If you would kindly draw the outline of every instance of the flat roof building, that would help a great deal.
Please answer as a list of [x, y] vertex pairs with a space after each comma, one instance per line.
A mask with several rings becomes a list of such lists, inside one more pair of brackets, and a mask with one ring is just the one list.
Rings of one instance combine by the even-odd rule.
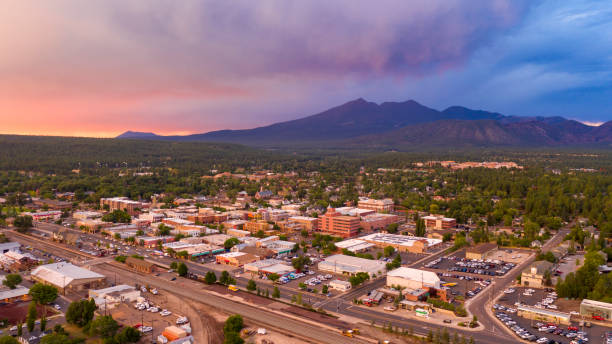
[[5, 253], [10, 251], [19, 252], [19, 251], [21, 244], [17, 242], [6, 242], [4, 243], [0, 243], [0, 253]]
[[218, 254], [216, 257], [216, 262], [220, 264], [224, 264], [239, 267], [243, 266], [246, 264], [254, 262], [258, 260], [256, 256], [243, 252], [227, 252], [229, 253]]
[[256, 261], [243, 265], [244, 272], [250, 272], [254, 274], [265, 275], [272, 273], [275, 273], [281, 276], [291, 272], [295, 271], [295, 269], [284, 261], [276, 259], [265, 259], [263, 260]]
[[612, 304], [604, 302], [586, 299], [583, 300], [580, 305], [580, 315], [591, 317], [596, 316], [601, 316], [604, 320], [608, 320], [612, 319]]
[[358, 208], [364, 209], [373, 210], [377, 212], [390, 212], [394, 210], [394, 203], [392, 199], [388, 198], [379, 200], [375, 199], [371, 199], [366, 197], [360, 197], [358, 204]]
[[392, 246], [399, 252], [424, 253], [430, 249], [440, 246], [443, 240], [420, 237], [390, 234], [376, 233], [361, 237], [359, 239], [376, 245], [377, 246], [382, 248], [388, 246]]
[[533, 307], [531, 306], [521, 305], [517, 307], [517, 315], [525, 318], [530, 319], [541, 321], [550, 322], [561, 324], [569, 325], [571, 316], [569, 313], [560, 312], [547, 309]]
[[429, 215], [422, 218], [424, 220], [426, 228], [436, 230], [454, 228], [456, 227], [456, 219], [452, 218], [448, 218], [441, 215]]
[[318, 269], [324, 271], [347, 275], [354, 275], [360, 272], [366, 272], [371, 276], [375, 275], [380, 276], [385, 274], [386, 270], [386, 263], [378, 260], [372, 260], [338, 254], [327, 257], [326, 259], [318, 263]]
[[335, 243], [335, 246], [341, 249], [346, 249], [351, 252], [356, 253], [361, 253], [366, 251], [373, 247], [377, 245], [358, 239], [348, 239]]
[[480, 243], [476, 245], [468, 248], [467, 247], [465, 257], [468, 259], [483, 260], [487, 259], [488, 256], [495, 251], [498, 247], [496, 243]]
[[387, 287], [399, 286], [411, 289], [430, 288], [441, 289], [440, 280], [435, 272], [404, 267], [401, 267], [394, 270], [387, 272]]

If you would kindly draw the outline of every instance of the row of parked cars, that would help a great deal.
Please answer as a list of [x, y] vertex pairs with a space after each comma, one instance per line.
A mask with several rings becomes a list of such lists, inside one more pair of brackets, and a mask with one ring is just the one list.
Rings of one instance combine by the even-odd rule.
[[158, 313], [162, 316], [167, 316], [172, 314], [173, 313], [165, 309], [161, 309], [157, 307], [145, 300], [146, 301], [136, 303], [133, 308], [143, 311], [145, 310], [149, 312], [155, 313], [160, 312]]
[[538, 322], [532, 325], [533, 330], [538, 330], [539, 336], [532, 333], [528, 330], [521, 326], [506, 313], [515, 313], [517, 310], [497, 304], [492, 307], [496, 310], [495, 316], [522, 339], [535, 342], [541, 344], [546, 344], [565, 343], [560, 340], [552, 339], [542, 335], [541, 334], [547, 333], [551, 335], [555, 335], [571, 339], [570, 344], [584, 344], [589, 342], [588, 334], [574, 326], [569, 326], [565, 328], [553, 323], [544, 323]]

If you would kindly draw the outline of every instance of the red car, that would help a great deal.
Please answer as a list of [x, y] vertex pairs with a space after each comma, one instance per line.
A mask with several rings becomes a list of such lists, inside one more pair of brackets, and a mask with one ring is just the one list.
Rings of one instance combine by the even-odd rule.
[[602, 316], [594, 315], [593, 314], [592, 319], [601, 321], [604, 320]]
[[572, 326], [568, 326], [568, 330], [571, 331], [578, 331], [578, 327]]

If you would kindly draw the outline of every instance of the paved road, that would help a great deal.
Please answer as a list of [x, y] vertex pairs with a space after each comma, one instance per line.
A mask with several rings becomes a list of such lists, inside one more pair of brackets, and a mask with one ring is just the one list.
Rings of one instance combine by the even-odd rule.
[[[490, 286], [470, 301], [467, 308], [470, 313], [477, 316], [479, 321], [487, 332], [496, 333], [503, 333], [508, 331], [500, 325], [495, 318], [490, 315], [487, 311], [487, 302], [495, 298], [505, 289], [513, 284], [519, 274], [530, 264], [535, 260], [535, 255], [531, 255], [529, 258], [517, 266], [504, 276], [496, 278]], [[560, 230], [543, 246], [542, 251], [548, 250], [558, 245], [569, 232], [569, 229], [565, 228]]]

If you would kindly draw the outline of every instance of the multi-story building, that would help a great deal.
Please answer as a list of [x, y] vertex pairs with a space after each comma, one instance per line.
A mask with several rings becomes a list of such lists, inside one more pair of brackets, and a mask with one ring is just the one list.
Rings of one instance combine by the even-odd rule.
[[256, 233], [259, 231], [264, 231], [264, 232], [268, 231], [272, 229], [272, 225], [265, 221], [250, 221], [245, 223], [244, 229], [252, 233]]
[[44, 221], [55, 220], [53, 221], [60, 219], [62, 212], [58, 210], [49, 210], [51, 211], [29, 212], [25, 212], [20, 215], [28, 216], [32, 216], [33, 221]]
[[521, 284], [530, 287], [541, 288], [545, 286], [547, 272], [550, 273], [553, 263], [546, 261], [538, 261], [533, 263], [521, 273]]
[[436, 230], [454, 228], [456, 227], [456, 219], [452, 218], [448, 218], [440, 215], [431, 215], [421, 218], [424, 220], [426, 228]]
[[360, 225], [360, 221], [359, 217], [347, 216], [342, 215], [333, 208], [329, 207], [326, 213], [321, 218], [320, 227], [320, 231], [346, 238], [358, 236]]
[[129, 214], [132, 215], [136, 214], [138, 210], [149, 208], [150, 204], [142, 202], [136, 201], [131, 200], [126, 197], [114, 197], [112, 198], [100, 198], [100, 207], [105, 208], [103, 207], [107, 205], [110, 211], [119, 210], [125, 211]]
[[295, 216], [288, 218], [288, 222], [291, 223], [297, 223], [301, 225], [303, 230], [304, 228], [310, 232], [312, 232], [318, 230], [319, 224], [319, 219], [314, 217], [300, 216]]
[[359, 199], [358, 208], [365, 209], [373, 210], [377, 212], [390, 212], [394, 210], [394, 204], [393, 200], [388, 198], [380, 200], [367, 198], [363, 197]]
[[366, 232], [371, 232], [380, 229], [384, 229], [388, 226], [393, 223], [397, 223], [399, 221], [399, 217], [397, 215], [389, 214], [370, 214], [372, 215], [362, 216], [360, 223], [361, 228]]

